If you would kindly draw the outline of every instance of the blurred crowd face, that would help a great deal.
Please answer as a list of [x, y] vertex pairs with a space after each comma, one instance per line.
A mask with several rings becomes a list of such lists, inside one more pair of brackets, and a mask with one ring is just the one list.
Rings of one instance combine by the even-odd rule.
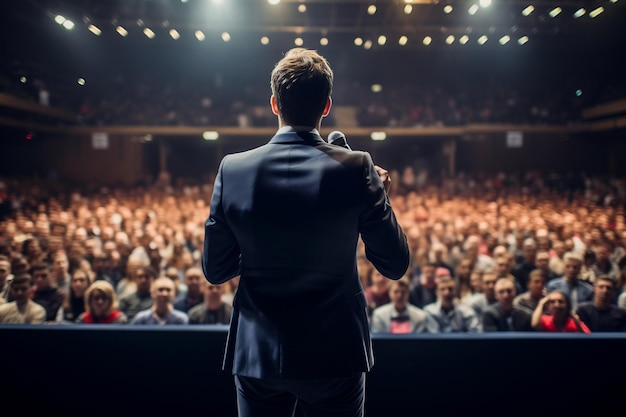
[[495, 284], [497, 280], [496, 274], [492, 273], [484, 273], [482, 279], [483, 291], [487, 299], [495, 299]]
[[575, 259], [566, 259], [564, 263], [564, 268], [565, 278], [571, 281], [577, 279], [581, 271], [582, 267], [582, 261]]
[[602, 308], [608, 308], [613, 301], [615, 297], [616, 291], [615, 287], [612, 281], [603, 279], [600, 279], [595, 282], [594, 287], [594, 306]]
[[503, 307], [508, 309], [512, 308], [513, 300], [516, 295], [515, 287], [514, 283], [510, 280], [506, 278], [500, 278], [495, 284], [494, 289], [495, 293], [495, 297], [499, 304]]
[[529, 279], [527, 286], [528, 291], [530, 292], [531, 296], [537, 299], [543, 296], [544, 291], [545, 287], [545, 279], [541, 274], [531, 273]]
[[152, 286], [151, 291], [151, 295], [157, 307], [164, 307], [172, 303], [174, 299], [175, 295], [175, 287], [173, 282], [168, 278], [163, 277], [155, 280]]
[[454, 301], [456, 295], [455, 284], [452, 280], [443, 280], [437, 283], [437, 296], [441, 303], [444, 308], [449, 308], [453, 305]]
[[41, 269], [33, 271], [33, 275], [35, 286], [38, 290], [44, 290], [52, 288], [54, 285], [52, 281], [52, 278], [48, 269]]
[[409, 295], [409, 290], [404, 286], [395, 282], [391, 284], [389, 292], [390, 299], [393, 304], [395, 309], [400, 312], [405, 311], [408, 305]]
[[93, 315], [97, 317], [104, 317], [110, 309], [112, 304], [112, 300], [102, 291], [98, 290], [94, 290], [91, 294], [89, 300], [90, 310]]
[[78, 269], [73, 273], [71, 278], [70, 287], [75, 297], [80, 298], [78, 297], [83, 297], [85, 292], [89, 285], [89, 280], [86, 272], [82, 270]]
[[11, 285], [10, 291], [11, 297], [18, 305], [23, 305], [28, 303], [31, 294], [33, 289], [31, 285], [27, 281], [22, 283], [16, 284]]
[[185, 275], [185, 283], [190, 294], [196, 295], [200, 293], [200, 288], [201, 282], [204, 278], [200, 269], [194, 268], [190, 268]]
[[4, 287], [5, 284], [8, 277], [11, 272], [10, 264], [9, 262], [4, 260], [0, 260], [0, 288]]
[[134, 275], [135, 281], [137, 288], [137, 292], [141, 294], [145, 294], [150, 292], [151, 278], [147, 275], [145, 270], [142, 268], [136, 268]]
[[207, 282], [203, 286], [204, 297], [205, 297], [207, 303], [212, 306], [217, 306], [221, 305], [222, 294], [224, 293], [224, 284], [212, 284]]
[[557, 319], [562, 319], [569, 314], [566, 297], [559, 292], [553, 290], [548, 296], [548, 301], [547, 301], [549, 313]]

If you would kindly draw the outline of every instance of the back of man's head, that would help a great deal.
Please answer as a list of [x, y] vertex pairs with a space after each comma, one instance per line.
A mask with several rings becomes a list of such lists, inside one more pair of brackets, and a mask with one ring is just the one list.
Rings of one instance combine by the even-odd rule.
[[316, 126], [321, 118], [332, 91], [333, 81], [333, 73], [326, 59], [315, 51], [302, 48], [294, 48], [287, 52], [274, 68], [271, 75], [271, 86], [272, 94], [276, 99], [280, 116], [285, 124], [303, 126]]

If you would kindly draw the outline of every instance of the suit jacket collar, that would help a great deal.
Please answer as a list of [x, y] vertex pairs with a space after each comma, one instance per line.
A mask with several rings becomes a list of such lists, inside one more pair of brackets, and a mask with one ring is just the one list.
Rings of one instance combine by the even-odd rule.
[[302, 144], [316, 146], [327, 143], [323, 138], [322, 138], [317, 130], [313, 128], [306, 128], [307, 130], [303, 130], [297, 129], [291, 126], [285, 126], [278, 130], [269, 143], [274, 144]]

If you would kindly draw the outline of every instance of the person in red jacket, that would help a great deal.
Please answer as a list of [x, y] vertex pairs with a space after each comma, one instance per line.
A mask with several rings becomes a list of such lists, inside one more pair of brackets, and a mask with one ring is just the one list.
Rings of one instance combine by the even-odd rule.
[[[584, 333], [590, 333], [589, 328], [577, 317], [572, 312], [571, 302], [567, 294], [557, 290], [554, 290], [545, 297], [541, 299], [534, 312], [533, 312], [531, 324], [534, 329], [545, 332], [561, 332]], [[545, 314], [546, 304], [548, 305], [547, 310], [549, 314]]]

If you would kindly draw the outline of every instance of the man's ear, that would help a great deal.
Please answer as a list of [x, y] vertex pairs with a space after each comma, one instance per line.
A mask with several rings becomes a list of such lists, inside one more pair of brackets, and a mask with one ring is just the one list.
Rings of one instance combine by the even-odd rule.
[[279, 110], [276, 97], [273, 94], [270, 99], [270, 104], [272, 112], [276, 115], [279, 116]]
[[332, 99], [329, 97], [325, 106], [324, 110], [322, 114], [322, 117], [326, 117], [329, 113], [332, 106]]

